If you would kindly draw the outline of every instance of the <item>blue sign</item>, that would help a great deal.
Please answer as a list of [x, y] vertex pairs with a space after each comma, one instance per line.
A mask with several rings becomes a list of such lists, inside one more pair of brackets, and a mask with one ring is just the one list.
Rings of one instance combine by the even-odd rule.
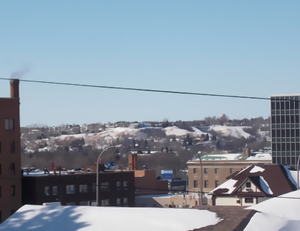
[[162, 178], [165, 179], [172, 179], [173, 177], [173, 175], [171, 174], [162, 174]]
[[161, 170], [161, 174], [164, 175], [165, 174], [169, 174], [173, 175], [173, 170]]

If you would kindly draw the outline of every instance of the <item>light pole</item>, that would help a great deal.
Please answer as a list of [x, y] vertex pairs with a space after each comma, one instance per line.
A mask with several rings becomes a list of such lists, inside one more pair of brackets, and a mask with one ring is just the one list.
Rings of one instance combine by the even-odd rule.
[[[200, 191], [201, 197], [201, 205], [203, 205], [203, 175], [202, 164], [201, 155], [201, 151], [200, 151], [197, 153], [199, 158], [200, 164], [200, 180], [201, 178], [200, 183], [200, 189], [201, 193]], [[200, 196], [199, 198], [199, 206], [200, 204]]]
[[104, 153], [106, 151], [111, 148], [116, 148], [113, 146], [111, 146], [106, 148], [99, 154], [96, 164], [96, 206], [99, 206], [99, 161], [101, 157]]
[[180, 170], [181, 172], [186, 174], [186, 191], [185, 189], [187, 195], [188, 191], [187, 188], [188, 190], [188, 170], [186, 169], [182, 170]]

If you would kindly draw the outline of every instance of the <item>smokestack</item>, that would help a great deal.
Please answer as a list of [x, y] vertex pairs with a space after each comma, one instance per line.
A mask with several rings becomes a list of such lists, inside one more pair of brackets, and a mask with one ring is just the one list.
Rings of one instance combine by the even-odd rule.
[[19, 79], [11, 79], [10, 82], [10, 88], [11, 98], [19, 98]]
[[137, 154], [129, 154], [128, 157], [128, 164], [129, 170], [130, 170], [132, 171], [137, 170]]

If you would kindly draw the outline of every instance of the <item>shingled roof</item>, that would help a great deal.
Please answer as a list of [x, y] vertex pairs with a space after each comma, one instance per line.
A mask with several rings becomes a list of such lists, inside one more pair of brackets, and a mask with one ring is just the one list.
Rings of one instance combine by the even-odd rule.
[[[292, 177], [288, 166], [272, 164], [267, 164], [265, 165], [251, 165], [240, 171], [234, 173], [227, 178], [228, 180], [210, 192], [209, 194], [215, 196], [244, 196], [265, 197], [272, 197], [276, 196], [292, 191], [296, 190], [296, 183]], [[259, 189], [255, 192], [243, 192], [241, 189], [244, 184], [249, 181], [255, 185]]]

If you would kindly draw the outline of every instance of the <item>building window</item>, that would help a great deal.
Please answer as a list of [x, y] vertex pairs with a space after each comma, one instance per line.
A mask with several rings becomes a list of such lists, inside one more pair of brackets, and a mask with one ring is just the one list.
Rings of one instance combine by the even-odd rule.
[[50, 187], [49, 186], [45, 186], [45, 191], [44, 191], [46, 196], [49, 196], [50, 194]]
[[217, 168], [215, 168], [215, 174], [218, 174], [219, 173], [219, 169]]
[[105, 200], [101, 200], [101, 206], [109, 206], [109, 199], [103, 199]]
[[193, 171], [194, 174], [198, 173], [197, 172], [197, 168], [194, 168]]
[[120, 206], [121, 204], [121, 198], [117, 198], [116, 201], [117, 206]]
[[208, 174], [208, 169], [206, 167], [204, 170], [204, 174]]
[[128, 205], [128, 199], [127, 198], [123, 198], [123, 205], [126, 206]]
[[109, 182], [102, 182], [101, 185], [101, 191], [109, 191]]
[[52, 194], [54, 195], [58, 195], [58, 190], [57, 186], [53, 186], [52, 189]]
[[247, 188], [251, 188], [251, 183], [250, 182], [246, 182], [246, 186]]
[[70, 202], [66, 203], [67, 206], [71, 206], [76, 205], [76, 202]]
[[73, 184], [71, 185], [66, 185], [66, 194], [75, 194], [75, 185]]
[[82, 185], [79, 185], [79, 192], [82, 193], [87, 193], [88, 191], [88, 185], [86, 184]]
[[218, 187], [219, 185], [219, 181], [217, 179], [215, 182], [215, 187]]
[[123, 189], [126, 190], [127, 190], [127, 186], [128, 187], [127, 181], [123, 181]]
[[194, 188], [197, 188], [198, 186], [198, 181], [196, 180], [194, 180]]
[[15, 185], [11, 185], [11, 196], [15, 196]]
[[96, 183], [94, 183], [93, 182], [92, 187], [93, 192], [96, 192]]
[[204, 187], [207, 188], [208, 188], [208, 184], [209, 186], [208, 181], [209, 180], [205, 180], [204, 183]]
[[82, 205], [88, 206], [86, 205], [88, 205], [88, 201], [80, 201], [79, 205], [83, 206]]
[[232, 168], [230, 168], [230, 174], [233, 174], [234, 173], [234, 169]]
[[121, 181], [117, 181], [116, 184], [116, 186], [117, 190], [121, 190]]
[[10, 143], [10, 151], [11, 153], [15, 153], [15, 142], [13, 141], [11, 142]]
[[253, 201], [253, 198], [245, 198], [245, 203], [253, 203], [254, 199]]
[[5, 130], [14, 130], [14, 120], [12, 119], [5, 119]]
[[11, 163], [10, 170], [11, 170], [11, 174], [15, 174], [15, 163]]

